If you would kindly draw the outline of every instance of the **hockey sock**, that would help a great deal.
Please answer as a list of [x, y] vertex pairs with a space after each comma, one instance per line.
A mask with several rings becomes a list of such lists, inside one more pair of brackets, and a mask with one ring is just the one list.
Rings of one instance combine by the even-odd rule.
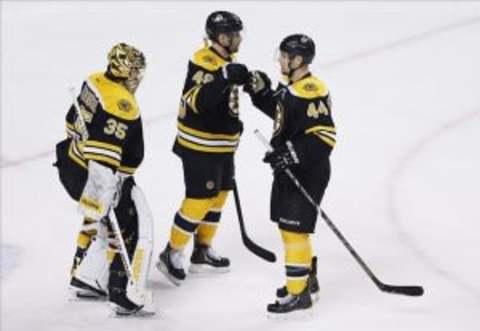
[[174, 223], [171, 229], [170, 241], [170, 245], [173, 249], [180, 250], [186, 246], [194, 232], [196, 231], [199, 224], [206, 215], [212, 206], [214, 199], [197, 199], [185, 198], [180, 209], [176, 214], [174, 219]]
[[287, 281], [287, 289], [290, 294], [299, 295], [307, 285], [308, 276], [311, 268], [312, 252], [311, 244], [309, 234], [292, 232], [280, 229], [285, 249], [285, 261]]
[[210, 246], [214, 237], [216, 233], [221, 216], [221, 211], [226, 201], [228, 195], [228, 191], [221, 191], [216, 198], [214, 198], [212, 207], [203, 219], [199, 225], [197, 231], [197, 237], [198, 242], [205, 245]]

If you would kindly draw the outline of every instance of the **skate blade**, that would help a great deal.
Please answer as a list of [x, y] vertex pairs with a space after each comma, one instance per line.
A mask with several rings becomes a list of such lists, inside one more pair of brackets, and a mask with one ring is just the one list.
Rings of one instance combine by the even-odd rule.
[[104, 302], [107, 300], [107, 296], [103, 296], [99, 295], [86, 291], [82, 291], [75, 288], [70, 288], [70, 294], [68, 300], [68, 301], [73, 302]]
[[110, 303], [110, 313], [109, 317], [122, 319], [123, 318], [137, 318], [141, 319], [143, 318], [147, 319], [154, 318], [157, 314], [157, 309], [152, 302], [146, 304], [140, 309], [136, 311], [130, 311], [126, 310], [119, 306], [113, 303]]
[[287, 313], [277, 313], [267, 312], [267, 319], [271, 320], [272, 321], [303, 321], [312, 319], [314, 314], [312, 308], [310, 308], [306, 309], [298, 310]]
[[114, 310], [110, 313], [109, 317], [119, 319], [152, 319], [157, 317], [157, 312], [155, 311], [151, 311], [143, 310], [144, 309], [131, 313], [124, 313]]
[[199, 275], [218, 274], [228, 273], [230, 271], [229, 267], [214, 267], [210, 265], [206, 264], [191, 264], [188, 271], [190, 273]]
[[181, 286], [184, 281], [185, 280], [180, 280], [171, 275], [168, 271], [168, 269], [163, 262], [159, 261], [160, 262], [157, 262], [156, 266], [159, 271], [174, 285], [178, 287]]

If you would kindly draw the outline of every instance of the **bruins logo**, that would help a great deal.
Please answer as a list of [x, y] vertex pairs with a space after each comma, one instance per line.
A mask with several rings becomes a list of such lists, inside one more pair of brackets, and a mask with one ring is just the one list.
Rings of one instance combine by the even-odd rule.
[[318, 91], [318, 86], [312, 83], [308, 83], [303, 86], [303, 89], [308, 92], [314, 92]]
[[215, 185], [213, 181], [207, 181], [206, 186], [206, 187], [208, 190], [212, 190], [213, 189]]
[[206, 63], [208, 63], [214, 66], [218, 65], [216, 60], [213, 56], [210, 55], [206, 55], [202, 57], [202, 60]]
[[123, 112], [128, 112], [132, 109], [132, 105], [128, 100], [124, 99], [120, 99], [117, 103], [118, 109]]

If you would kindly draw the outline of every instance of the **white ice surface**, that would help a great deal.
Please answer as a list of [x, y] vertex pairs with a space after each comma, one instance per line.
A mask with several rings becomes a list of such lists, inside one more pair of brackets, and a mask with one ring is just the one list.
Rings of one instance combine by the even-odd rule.
[[[478, 207], [480, 192], [480, 3], [470, 2], [322, 2], [212, 2], [178, 3], [56, 2], [1, 2], [1, 307], [1, 330], [188, 330], [356, 330], [391, 330], [480, 331], [480, 229]], [[224, 8], [240, 14], [247, 29], [238, 60], [278, 78], [278, 67], [273, 58], [280, 40], [289, 33], [305, 32], [317, 42], [317, 57], [312, 70], [330, 86], [338, 132], [338, 145], [331, 158], [334, 172], [322, 206], [380, 279], [390, 284], [423, 284], [427, 293], [419, 299], [380, 293], [320, 219], [313, 240], [318, 257], [322, 295], [311, 321], [274, 323], [265, 318], [265, 305], [273, 299], [274, 289], [283, 283], [283, 263], [267, 264], [249, 253], [242, 245], [232, 201], [227, 204], [215, 245], [218, 251], [232, 259], [232, 272], [211, 278], [190, 277], [182, 288], [174, 288], [153, 267], [150, 278], [160, 315], [154, 320], [118, 320], [109, 318], [106, 304], [68, 302], [67, 295], [68, 274], [80, 218], [59, 182], [52, 164], [54, 144], [64, 136], [64, 115], [71, 101], [66, 87], [72, 83], [78, 87], [87, 74], [104, 68], [106, 53], [115, 42], [126, 41], [139, 47], [147, 54], [148, 70], [137, 96], [145, 122], [146, 158], [136, 177], [150, 204], [155, 220], [155, 257], [166, 243], [173, 216], [183, 196], [182, 164], [170, 151], [175, 134], [176, 113], [188, 58], [202, 42], [204, 20], [211, 11]], [[251, 133], [256, 127], [269, 134], [272, 123], [250, 105], [248, 97], [243, 96], [241, 114], [246, 129], [237, 157], [237, 175], [248, 231], [255, 241], [275, 251], [282, 261], [282, 246], [276, 229], [268, 220], [270, 170], [260, 161], [264, 151]]]

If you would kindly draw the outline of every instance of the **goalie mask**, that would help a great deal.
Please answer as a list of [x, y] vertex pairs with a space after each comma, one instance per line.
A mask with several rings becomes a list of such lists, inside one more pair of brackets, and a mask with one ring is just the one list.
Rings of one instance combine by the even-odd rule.
[[144, 54], [134, 47], [123, 43], [119, 43], [112, 48], [108, 54], [108, 71], [115, 77], [121, 80], [126, 88], [132, 93], [135, 92], [143, 78], [146, 66], [146, 62]]

